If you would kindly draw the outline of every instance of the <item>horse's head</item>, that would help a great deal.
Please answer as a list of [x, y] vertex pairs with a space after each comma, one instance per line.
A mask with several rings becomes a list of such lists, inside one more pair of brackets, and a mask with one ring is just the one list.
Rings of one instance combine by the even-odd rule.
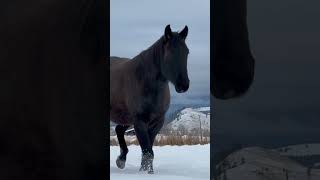
[[164, 50], [164, 54], [163, 59], [161, 62], [161, 71], [164, 77], [171, 82], [175, 86], [176, 92], [181, 93], [186, 92], [189, 87], [189, 81], [187, 67], [187, 59], [189, 51], [186, 45], [185, 40], [188, 34], [188, 29], [187, 25], [181, 32], [172, 32], [170, 26], [171, 25], [167, 25], [165, 29], [163, 45]]

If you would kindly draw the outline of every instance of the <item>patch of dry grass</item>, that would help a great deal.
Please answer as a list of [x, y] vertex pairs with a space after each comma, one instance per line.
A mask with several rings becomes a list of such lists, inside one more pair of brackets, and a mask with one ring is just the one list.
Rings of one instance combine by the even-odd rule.
[[[205, 137], [189, 135], [177, 135], [171, 134], [169, 135], [157, 135], [156, 140], [155, 138], [154, 146], [176, 145], [180, 146], [183, 145], [196, 145], [200, 144], [202, 145], [211, 143], [210, 142], [210, 137]], [[139, 143], [136, 137], [137, 136], [127, 136], [125, 137], [127, 145], [133, 145], [131, 144], [138, 145], [139, 145]], [[110, 136], [110, 145], [113, 146], [118, 146], [118, 141], [116, 136]]]

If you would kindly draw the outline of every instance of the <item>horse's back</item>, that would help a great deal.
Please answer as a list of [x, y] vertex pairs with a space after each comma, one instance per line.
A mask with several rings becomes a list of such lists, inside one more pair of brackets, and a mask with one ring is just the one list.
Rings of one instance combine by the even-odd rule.
[[114, 83], [118, 84], [119, 81], [126, 73], [127, 75], [130, 70], [131, 72], [130, 68], [131, 70], [129, 63], [128, 63], [130, 59], [127, 58], [113, 57], [111, 55], [110, 60], [110, 84], [115, 85]]
[[112, 56], [110, 58], [110, 68], [111, 70], [115, 68], [121, 66], [125, 66], [122, 64], [124, 64], [130, 60], [129, 58], [124, 58]]

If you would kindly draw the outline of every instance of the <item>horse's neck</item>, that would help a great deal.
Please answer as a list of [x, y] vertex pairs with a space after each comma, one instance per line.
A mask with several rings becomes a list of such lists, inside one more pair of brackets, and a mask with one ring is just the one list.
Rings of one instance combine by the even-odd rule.
[[147, 95], [151, 92], [156, 93], [156, 94], [161, 92], [168, 83], [168, 82], [163, 76], [161, 72], [160, 63], [161, 60], [163, 56], [161, 48], [161, 44], [160, 40], [156, 42], [156, 43], [146, 50], [140, 53], [139, 55], [132, 59], [134, 64], [134, 72], [139, 84], [141, 84], [144, 88], [142, 89], [148, 89], [149, 92], [144, 92], [144, 95], [149, 96]]
[[161, 72], [160, 62], [163, 56], [161, 48], [160, 40], [159, 40], [149, 48], [146, 50], [142, 52], [134, 58], [133, 57], [133, 61], [135, 64], [135, 71], [139, 79], [146, 81], [147, 80], [156, 81], [158, 80], [163, 81], [165, 80]]

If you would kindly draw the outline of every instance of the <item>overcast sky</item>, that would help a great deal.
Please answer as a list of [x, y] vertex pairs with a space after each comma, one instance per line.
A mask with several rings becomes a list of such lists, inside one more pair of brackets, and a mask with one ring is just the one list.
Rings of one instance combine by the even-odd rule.
[[254, 136], [261, 134], [274, 135], [320, 133], [320, 83], [319, 79], [320, 75], [320, 25], [317, 20], [320, 16], [320, 1], [288, 0], [279, 1], [275, 0], [264, 1], [248, 0], [248, 23], [249, 33], [252, 51], [256, 61], [256, 71], [255, 80], [252, 87], [247, 95], [244, 98], [227, 101], [221, 101], [215, 100], [214, 104], [215, 108], [215, 116], [213, 122], [215, 128], [215, 132], [241, 134], [250, 134]]
[[111, 0], [111, 31], [110, 52], [111, 56], [115, 56], [132, 58], [137, 55], [142, 51], [148, 48], [162, 36], [166, 25], [170, 23], [172, 31], [179, 31], [183, 29], [186, 24], [189, 28], [189, 32], [186, 43], [190, 51], [188, 62], [188, 67], [190, 82], [190, 88], [187, 93], [179, 94], [171, 87], [172, 103], [187, 104], [194, 103], [198, 104], [209, 103], [210, 71], [210, 13], [209, 0], [125, 0]]

